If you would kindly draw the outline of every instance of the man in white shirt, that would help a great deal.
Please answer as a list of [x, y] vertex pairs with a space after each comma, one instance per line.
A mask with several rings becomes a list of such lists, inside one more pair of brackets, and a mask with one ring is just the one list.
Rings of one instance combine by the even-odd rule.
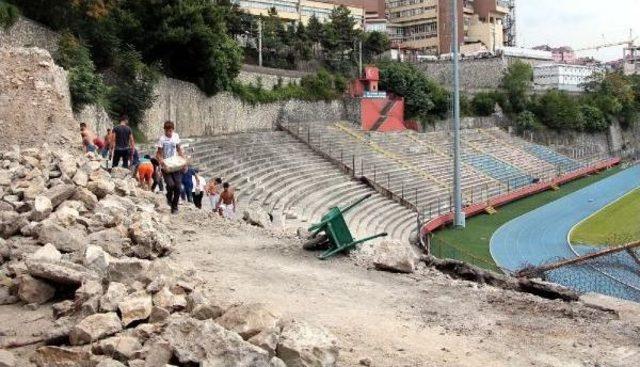
[[174, 214], [178, 212], [178, 205], [180, 197], [182, 175], [182, 171], [178, 170], [174, 172], [167, 172], [164, 160], [173, 157], [177, 154], [181, 157], [186, 159], [180, 143], [180, 139], [177, 133], [174, 132], [175, 126], [172, 121], [166, 121], [164, 124], [164, 134], [159, 139], [156, 145], [157, 149], [156, 156], [162, 169], [163, 176], [167, 191], [166, 195], [168, 203], [171, 207], [171, 213]]
[[195, 205], [198, 209], [202, 209], [202, 202], [204, 194], [206, 187], [206, 182], [205, 178], [200, 175], [198, 169], [194, 169], [194, 174], [192, 177], [192, 183], [193, 201]]

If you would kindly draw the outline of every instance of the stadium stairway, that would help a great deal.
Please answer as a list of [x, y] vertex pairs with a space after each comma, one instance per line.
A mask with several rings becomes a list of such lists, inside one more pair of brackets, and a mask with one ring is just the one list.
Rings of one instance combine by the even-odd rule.
[[279, 216], [286, 219], [316, 222], [332, 206], [345, 205], [367, 194], [374, 194], [371, 198], [346, 215], [346, 219], [353, 233], [358, 237], [386, 231], [392, 238], [407, 241], [417, 228], [415, 212], [383, 196], [367, 186], [339, 170], [335, 165], [314, 152], [304, 143], [287, 133], [280, 131], [262, 131], [257, 132], [202, 138], [190, 143], [190, 147], [192, 159], [208, 178], [222, 177], [236, 188], [239, 206], [255, 203], [259, 204], [275, 217]]

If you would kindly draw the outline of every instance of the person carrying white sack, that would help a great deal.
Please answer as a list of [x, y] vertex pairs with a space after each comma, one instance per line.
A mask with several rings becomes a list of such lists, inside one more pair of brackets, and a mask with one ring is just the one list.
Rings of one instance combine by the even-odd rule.
[[178, 212], [178, 205], [180, 197], [182, 174], [182, 169], [187, 163], [185, 155], [180, 143], [180, 139], [177, 133], [174, 132], [175, 126], [171, 120], [164, 123], [164, 134], [160, 137], [156, 146], [157, 148], [156, 156], [162, 169], [163, 178], [166, 186], [166, 195], [168, 203], [171, 207], [171, 213], [174, 214]]

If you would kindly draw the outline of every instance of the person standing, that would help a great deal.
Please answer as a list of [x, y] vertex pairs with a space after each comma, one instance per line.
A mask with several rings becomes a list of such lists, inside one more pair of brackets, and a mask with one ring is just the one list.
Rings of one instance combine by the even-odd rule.
[[193, 187], [194, 189], [193, 182], [194, 170], [187, 165], [183, 171], [182, 180], [182, 189], [181, 196], [182, 200], [185, 200], [193, 204]]
[[206, 194], [208, 195], [211, 207], [215, 213], [218, 201], [220, 197], [219, 191], [222, 184], [222, 180], [219, 176], [214, 180], [210, 181], [206, 188]]
[[236, 202], [234, 193], [233, 189], [230, 188], [230, 184], [226, 181], [223, 185], [223, 191], [220, 195], [220, 199], [217, 204], [216, 211], [218, 211], [220, 215], [227, 219], [234, 219], [236, 211]]
[[164, 161], [169, 158], [174, 157], [176, 154], [186, 160], [184, 152], [180, 144], [180, 139], [177, 133], [174, 132], [175, 126], [172, 121], [166, 121], [163, 126], [164, 130], [164, 134], [159, 139], [156, 146], [157, 147], [156, 158], [162, 168], [164, 182], [165, 182], [167, 191], [166, 196], [171, 208], [171, 213], [174, 214], [178, 212], [178, 207], [180, 196], [182, 176], [182, 170], [178, 170], [174, 172], [168, 172]]
[[103, 158], [107, 158], [109, 154], [111, 151], [111, 145], [112, 139], [111, 128], [107, 128], [106, 133], [103, 139], [105, 145], [101, 152], [101, 154]]
[[94, 136], [87, 126], [86, 123], [82, 122], [84, 123], [80, 123], [80, 129], [82, 141], [82, 144], [84, 153], [95, 152], [96, 152], [96, 147], [94, 141]]
[[117, 167], [122, 159], [124, 168], [129, 168], [129, 160], [135, 148], [135, 143], [132, 131], [128, 124], [128, 117], [124, 115], [121, 116], [119, 125], [113, 128], [111, 147], [113, 159], [112, 167]]
[[202, 201], [206, 187], [206, 182], [205, 178], [200, 175], [198, 169], [194, 169], [193, 182], [193, 201], [195, 205], [198, 209], [202, 209]]

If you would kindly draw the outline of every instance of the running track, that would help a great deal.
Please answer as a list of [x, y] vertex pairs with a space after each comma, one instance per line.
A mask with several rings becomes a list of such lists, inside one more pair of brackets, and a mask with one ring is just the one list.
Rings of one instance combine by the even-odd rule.
[[[491, 238], [490, 249], [493, 258], [498, 265], [507, 272], [514, 272], [528, 265], [536, 265], [576, 257], [576, 252], [567, 241], [567, 235], [574, 225], [627, 193], [640, 186], [640, 166], [635, 166], [630, 168], [512, 220], [498, 229]], [[633, 300], [640, 302], [640, 276], [636, 265], [628, 263], [630, 256], [621, 253], [618, 257], [595, 262], [588, 266], [578, 266], [557, 270], [548, 274], [551, 280], [583, 292], [592, 291]]]

